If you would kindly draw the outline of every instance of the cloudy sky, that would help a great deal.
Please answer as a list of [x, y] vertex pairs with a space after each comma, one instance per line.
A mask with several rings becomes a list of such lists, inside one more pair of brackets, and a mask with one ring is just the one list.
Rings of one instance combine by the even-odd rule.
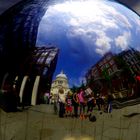
[[[59, 56], [59, 66], [56, 72], [57, 75], [65, 66], [65, 71], [71, 83], [79, 85], [77, 81], [81, 81], [83, 80], [82, 76], [84, 76], [86, 71], [92, 63], [96, 63], [96, 60], [100, 57], [105, 53], [111, 49], [116, 51], [125, 49], [128, 47], [128, 43], [131, 39], [134, 45], [138, 43], [133, 41], [136, 37], [135, 33], [140, 31], [140, 28], [135, 29], [132, 25], [136, 26], [140, 24], [139, 19], [138, 21], [136, 16], [136, 18], [130, 18], [132, 13], [125, 13], [126, 16], [120, 13], [126, 11], [120, 11], [120, 8], [118, 11], [113, 8], [109, 7], [104, 7], [100, 5], [98, 6], [106, 12], [104, 14], [99, 8], [95, 7], [94, 8], [97, 12], [97, 14], [90, 11], [93, 7], [90, 7], [83, 12], [84, 5], [77, 12], [76, 5], [72, 6], [73, 10], [66, 6], [61, 5], [57, 5], [51, 8], [53, 9], [48, 10], [46, 15], [48, 20], [45, 20], [41, 22], [42, 28], [40, 36], [39, 34], [39, 39], [38, 44], [54, 43], [62, 48], [60, 52], [64, 54]], [[0, 0], [0, 14], [11, 6], [20, 1], [21, 0]], [[139, 12], [140, 2], [137, 0], [119, 0], [122, 1], [132, 8]], [[115, 15], [113, 19], [108, 13], [111, 11]], [[116, 32], [112, 34], [108, 27]], [[132, 27], [136, 31], [133, 35]], [[96, 44], [96, 47], [92, 48], [92, 44]], [[114, 18], [116, 18], [123, 22], [120, 22]], [[100, 19], [100, 16], [102, 16], [105, 18]], [[112, 46], [115, 44], [116, 47], [112, 48]], [[69, 13], [65, 13], [66, 10]], [[66, 26], [60, 26], [64, 24]], [[55, 26], [58, 29], [54, 29]], [[123, 27], [123, 32], [121, 31]], [[77, 47], [80, 46], [80, 49]], [[71, 53], [64, 53], [69, 52]], [[109, 19], [112, 18], [112, 20]], [[46, 26], [46, 28], [43, 27]], [[40, 28], [41, 30], [41, 25]]]
[[119, 4], [110, 2], [103, 1], [99, 2], [99, 0], [87, 0], [89, 1], [81, 2], [76, 1], [70, 2], [65, 2], [61, 4], [57, 4], [49, 7], [47, 11], [40, 24], [38, 37], [37, 44], [38, 45], [42, 46], [48, 43], [52, 43], [57, 45], [60, 49], [60, 53], [56, 73], [57, 74], [63, 69], [68, 76], [70, 82], [78, 85], [78, 81], [81, 82], [84, 75], [86, 71], [100, 59], [106, 52], [111, 51], [115, 53], [121, 52], [126, 49], [130, 46], [134, 46], [138, 50], [140, 42], [137, 42], [137, 36], [140, 36], [140, 22], [139, 17], [135, 13], [123, 6]]

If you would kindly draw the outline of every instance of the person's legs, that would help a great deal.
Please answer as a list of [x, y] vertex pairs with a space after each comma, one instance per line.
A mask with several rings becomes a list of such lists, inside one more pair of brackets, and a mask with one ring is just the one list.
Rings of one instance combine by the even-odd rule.
[[57, 102], [54, 102], [54, 112], [56, 115], [58, 111], [57, 106]]
[[101, 109], [100, 104], [97, 104], [99, 112]]
[[59, 117], [63, 117], [63, 103], [61, 101], [59, 104]]
[[82, 103], [80, 103], [80, 116], [82, 113]]
[[62, 115], [64, 118], [65, 110], [65, 105], [66, 104], [62, 103]]
[[74, 116], [77, 117], [78, 117], [78, 105], [74, 105]]
[[87, 106], [87, 115], [90, 110], [90, 103], [88, 101]]

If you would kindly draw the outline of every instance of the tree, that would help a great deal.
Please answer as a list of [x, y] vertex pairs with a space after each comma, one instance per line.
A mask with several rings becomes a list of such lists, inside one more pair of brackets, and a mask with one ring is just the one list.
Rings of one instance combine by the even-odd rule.
[[104, 68], [102, 71], [102, 75], [105, 80], [107, 83], [108, 88], [111, 89], [111, 78], [108, 72], [107, 68]]
[[78, 89], [78, 86], [77, 88], [74, 84], [73, 87], [72, 86], [71, 90], [74, 94]]

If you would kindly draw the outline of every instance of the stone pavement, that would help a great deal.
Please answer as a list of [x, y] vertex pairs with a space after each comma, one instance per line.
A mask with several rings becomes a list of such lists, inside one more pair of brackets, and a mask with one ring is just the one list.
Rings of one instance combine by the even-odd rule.
[[122, 109], [117, 109], [119, 110], [114, 109], [112, 113], [112, 118], [110, 114], [104, 113], [100, 115], [99, 111], [95, 110], [94, 113], [97, 117], [97, 121], [95, 122], [90, 122], [87, 118], [86, 120], [82, 120], [75, 118], [60, 118], [56, 115], [54, 114], [52, 105], [45, 105], [41, 104], [43, 105], [33, 106], [31, 107], [27, 110], [22, 111], [24, 112], [8, 113], [3, 112], [5, 111], [0, 110], [0, 140], [139, 140], [140, 138], [140, 104], [133, 106], [126, 107]]

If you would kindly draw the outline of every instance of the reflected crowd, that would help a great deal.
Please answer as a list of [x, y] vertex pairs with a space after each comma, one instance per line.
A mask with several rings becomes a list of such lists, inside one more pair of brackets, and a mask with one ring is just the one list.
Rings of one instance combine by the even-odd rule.
[[53, 104], [54, 108], [54, 112], [61, 118], [68, 117], [76, 118], [80, 118], [81, 120], [88, 119], [91, 121], [96, 121], [96, 119], [94, 115], [94, 110], [96, 109], [100, 110], [99, 111], [101, 115], [103, 112], [107, 113], [111, 113], [112, 111], [112, 101], [113, 99], [111, 95], [110, 94], [106, 96], [101, 96], [101, 95], [99, 92], [96, 96], [92, 91], [89, 87], [85, 90], [81, 88], [79, 89], [74, 93], [69, 92], [66, 94], [62, 91], [64, 90], [59, 90], [58, 96], [55, 96], [55, 99], [54, 97], [52, 102], [51, 97], [50, 98], [50, 102], [46, 102], [52, 104]]
[[[112, 104], [114, 99], [111, 93], [109, 93], [106, 95], [104, 95], [100, 92], [94, 93], [91, 89], [91, 88], [87, 86], [85, 87], [76, 88], [74, 92], [70, 91], [69, 91], [66, 93], [65, 94], [63, 89], [59, 89], [58, 92], [58, 94], [53, 97], [52, 96], [48, 94], [48, 98], [45, 99], [47, 104], [52, 104], [54, 109], [54, 113], [60, 117], [61, 118], [65, 118], [69, 117], [74, 118], [78, 118], [82, 120], [89, 119], [89, 121], [96, 121], [95, 110], [98, 110], [100, 115], [104, 114], [102, 113], [108, 113], [112, 118], [112, 108], [113, 110]], [[130, 92], [127, 97], [127, 100], [125, 99], [126, 101], [130, 99], [139, 97], [139, 95], [137, 94], [140, 90], [140, 73], [137, 73], [136, 77], [135, 75], [135, 83], [129, 88], [128, 92]]]

